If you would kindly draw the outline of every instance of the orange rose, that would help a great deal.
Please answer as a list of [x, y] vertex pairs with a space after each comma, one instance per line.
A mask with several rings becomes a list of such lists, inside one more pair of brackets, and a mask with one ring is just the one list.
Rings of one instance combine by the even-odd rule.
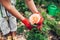
[[33, 24], [37, 24], [40, 20], [40, 18], [41, 18], [39, 14], [32, 14], [29, 18], [30, 23], [33, 25]]

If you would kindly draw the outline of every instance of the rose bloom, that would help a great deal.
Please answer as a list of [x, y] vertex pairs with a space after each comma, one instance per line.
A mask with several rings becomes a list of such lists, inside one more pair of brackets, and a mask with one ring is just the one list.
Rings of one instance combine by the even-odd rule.
[[33, 14], [29, 17], [29, 22], [33, 25], [34, 24], [36, 24], [40, 21], [40, 17], [41, 18], [39, 14]]

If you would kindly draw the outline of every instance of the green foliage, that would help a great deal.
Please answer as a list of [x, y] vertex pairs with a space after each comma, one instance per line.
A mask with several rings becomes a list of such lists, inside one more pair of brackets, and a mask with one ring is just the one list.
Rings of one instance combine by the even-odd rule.
[[27, 37], [28, 35], [27, 40], [48, 40], [46, 36], [44, 36], [46, 35], [42, 33], [42, 32], [35, 28], [34, 27], [31, 31], [30, 30], [28, 34]]
[[40, 2], [43, 0], [34, 0], [34, 1], [36, 5], [40, 5]]
[[23, 33], [25, 28], [24, 24], [23, 26], [22, 24], [21, 26], [17, 28], [17, 34]]
[[43, 12], [42, 14], [44, 18], [44, 22], [43, 25], [49, 27], [47, 28], [51, 28], [51, 30], [55, 30], [57, 25], [57, 21], [55, 19], [53, 20], [49, 20], [51, 19], [47, 18], [47, 14]]
[[56, 29], [56, 33], [60, 36], [60, 29]]
[[24, 16], [28, 18], [29, 18], [29, 17], [32, 13], [28, 11], [25, 11], [25, 15]]
[[[59, 12], [54, 20], [49, 20], [51, 19], [47, 18], [47, 14], [43, 12], [42, 14], [44, 18], [44, 21], [42, 31], [46, 32], [45, 33], [49, 32], [46, 30], [52, 30], [56, 32], [58, 36], [59, 34], [60, 36], [60, 26], [58, 26], [58, 21], [60, 21], [60, 16], [59, 18], [60, 14]], [[60, 24], [59, 23], [59, 25], [60, 25]]]
[[55, 17], [56, 21], [60, 21], [60, 8], [57, 12], [57, 15]]
[[19, 10], [17, 11], [24, 12], [29, 10], [25, 4], [24, 0], [23, 1], [21, 0], [17, 0], [16, 4], [16, 8]]

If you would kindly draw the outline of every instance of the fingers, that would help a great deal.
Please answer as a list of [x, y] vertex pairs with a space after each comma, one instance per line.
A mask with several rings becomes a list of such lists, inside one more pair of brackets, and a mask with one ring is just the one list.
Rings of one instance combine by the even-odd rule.
[[41, 25], [43, 23], [44, 19], [41, 17], [39, 22], [36, 24]]
[[42, 25], [44, 20], [45, 19], [41, 18], [37, 25], [38, 25], [37, 28], [37, 29], [41, 30], [43, 25]]
[[39, 30], [41, 30], [43, 25], [41, 24], [42, 25], [38, 25], [37, 28]]

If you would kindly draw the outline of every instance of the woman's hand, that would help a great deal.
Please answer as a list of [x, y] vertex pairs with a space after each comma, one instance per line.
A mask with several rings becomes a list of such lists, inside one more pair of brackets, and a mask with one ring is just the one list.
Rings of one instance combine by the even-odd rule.
[[40, 15], [40, 19], [38, 23], [37, 24], [37, 29], [41, 30], [42, 28], [44, 19], [40, 13], [41, 12], [37, 12], [35, 13]]
[[40, 31], [42, 28], [44, 19], [41, 17], [40, 21], [37, 23], [37, 27]]
[[35, 12], [37, 13], [32, 14], [29, 19], [30, 23], [33, 25], [33, 24], [37, 24], [37, 28], [40, 29], [42, 28], [43, 18], [39, 12]]
[[26, 27], [27, 28], [30, 30], [32, 29], [32, 27], [28, 19], [24, 18], [26, 19], [22, 20], [22, 21]]

